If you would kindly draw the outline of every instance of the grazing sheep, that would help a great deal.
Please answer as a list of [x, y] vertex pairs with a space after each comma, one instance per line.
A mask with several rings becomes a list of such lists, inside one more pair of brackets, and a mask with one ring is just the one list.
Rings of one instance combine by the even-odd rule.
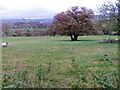
[[4, 43], [2, 43], [3, 48], [4, 47], [7, 47], [8, 46], [8, 42]]
[[117, 38], [116, 40], [118, 40]]

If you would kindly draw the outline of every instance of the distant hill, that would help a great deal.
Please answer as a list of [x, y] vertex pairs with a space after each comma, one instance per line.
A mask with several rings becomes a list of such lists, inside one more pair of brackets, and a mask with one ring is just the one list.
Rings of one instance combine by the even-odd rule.
[[47, 23], [51, 23], [52, 22], [52, 18], [48, 18], [50, 19], [4, 19], [3, 18], [2, 23], [8, 23], [11, 22], [9, 23], [22, 22], [34, 22]]
[[[34, 22], [47, 23], [51, 23], [53, 19], [51, 18], [46, 18], [44, 19], [3, 19], [2, 22], [4, 23], [8, 23], [11, 22], [9, 23], [22, 22]], [[95, 15], [93, 18], [93, 22], [95, 20], [99, 20], [100, 15]]]

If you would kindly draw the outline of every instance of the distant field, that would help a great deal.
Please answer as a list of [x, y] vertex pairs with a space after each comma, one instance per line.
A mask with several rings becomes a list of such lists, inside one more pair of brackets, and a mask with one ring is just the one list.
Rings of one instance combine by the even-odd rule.
[[[79, 41], [70, 41], [70, 38], [66, 36], [57, 36], [55, 37], [46, 36], [42, 37], [5, 37], [3, 38], [3, 42], [9, 42], [9, 46], [6, 48], [2, 48], [2, 56], [3, 72], [13, 72], [13, 70], [15, 67], [17, 63], [21, 69], [22, 68], [28, 66], [31, 70], [35, 67], [41, 64], [44, 65], [51, 63], [56, 64], [60, 63], [60, 67], [62, 71], [62, 72], [67, 71], [67, 70], [69, 67], [72, 60], [76, 60], [75, 61], [79, 67], [85, 67], [89, 66], [94, 67], [93, 70], [102, 70], [107, 69], [107, 71], [117, 71], [118, 67], [118, 60], [115, 58], [118, 58], [118, 44], [116, 43], [100, 43], [98, 42], [99, 40], [107, 38], [107, 36], [83, 36], [79, 37]], [[111, 60], [109, 63], [107, 60], [105, 61], [101, 61], [103, 58], [103, 60], [106, 58]], [[69, 87], [72, 85], [68, 85], [66, 82], [66, 86], [62, 86], [65, 87]], [[113, 38], [119, 38], [116, 36], [111, 36]], [[92, 83], [91, 85], [90, 83], [89, 87], [93, 87]], [[112, 63], [111, 65], [110, 63], [111, 61]], [[98, 87], [100, 86], [96, 86], [94, 87]]]

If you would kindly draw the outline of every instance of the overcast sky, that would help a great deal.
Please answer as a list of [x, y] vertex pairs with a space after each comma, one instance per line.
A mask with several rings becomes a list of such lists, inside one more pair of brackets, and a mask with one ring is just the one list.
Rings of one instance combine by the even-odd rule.
[[98, 6], [103, 4], [104, 2], [109, 1], [115, 2], [117, 0], [0, 0], [0, 14], [3, 19], [21, 18], [51, 18], [56, 14], [60, 12], [68, 10], [70, 7], [75, 6], [77, 5], [81, 7], [84, 6], [93, 10], [96, 12], [97, 12], [97, 8], [96, 5], [98, 5]]

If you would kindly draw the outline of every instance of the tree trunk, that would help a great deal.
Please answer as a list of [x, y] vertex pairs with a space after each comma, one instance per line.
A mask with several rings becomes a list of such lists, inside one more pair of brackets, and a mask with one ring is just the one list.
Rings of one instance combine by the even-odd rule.
[[53, 36], [57, 35], [56, 34], [56, 32], [53, 32]]
[[70, 35], [71, 39], [71, 41], [74, 41], [74, 39], [72, 35]]
[[77, 41], [78, 40], [78, 36], [76, 35], [74, 35], [74, 37], [71, 35], [70, 34], [71, 40], [72, 41]]
[[78, 41], [77, 38], [78, 40], [78, 36], [76, 35], [74, 35], [74, 41]]

